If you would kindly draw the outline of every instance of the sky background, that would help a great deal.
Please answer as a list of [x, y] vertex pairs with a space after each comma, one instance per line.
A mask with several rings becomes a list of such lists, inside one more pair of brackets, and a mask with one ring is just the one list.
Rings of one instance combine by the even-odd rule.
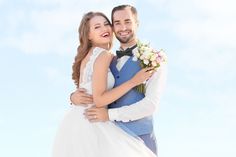
[[69, 106], [69, 95], [75, 88], [71, 78], [72, 66], [78, 43], [78, 35], [77, 31], [82, 15], [88, 11], [103, 11], [109, 18], [112, 7], [122, 4], [133, 4], [138, 10], [140, 23], [138, 35], [142, 41], [149, 42], [156, 49], [164, 49], [168, 56], [168, 77], [167, 86], [162, 98], [159, 110], [155, 113], [155, 131], [158, 138], [159, 152], [159, 157], [236, 157], [236, 82], [236, 61], [236, 12], [235, 8], [236, 4], [235, 0], [159, 0], [134, 1], [87, 0], [0, 0], [0, 107], [0, 157], [50, 157], [53, 140], [58, 126]]

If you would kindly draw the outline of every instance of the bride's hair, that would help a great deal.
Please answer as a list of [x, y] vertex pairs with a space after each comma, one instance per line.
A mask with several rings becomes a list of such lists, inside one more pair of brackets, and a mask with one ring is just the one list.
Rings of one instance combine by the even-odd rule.
[[80, 44], [77, 49], [77, 54], [75, 57], [74, 62], [72, 68], [73, 72], [72, 73], [72, 79], [73, 79], [76, 86], [79, 87], [80, 72], [80, 68], [82, 60], [85, 58], [89, 51], [92, 46], [93, 46], [90, 40], [89, 39], [90, 26], [89, 23], [90, 19], [91, 19], [96, 16], [101, 16], [105, 18], [108, 22], [111, 26], [111, 24], [108, 18], [103, 13], [99, 12], [87, 12], [83, 17], [80, 24], [78, 32], [79, 32], [79, 40]]

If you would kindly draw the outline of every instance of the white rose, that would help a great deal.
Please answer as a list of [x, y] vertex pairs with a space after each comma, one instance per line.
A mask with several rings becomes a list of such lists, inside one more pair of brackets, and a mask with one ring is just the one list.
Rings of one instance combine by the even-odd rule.
[[143, 60], [145, 56], [143, 54], [142, 56], [141, 54], [140, 59]]
[[149, 60], [145, 59], [144, 62], [145, 65], [148, 65], [149, 64]]

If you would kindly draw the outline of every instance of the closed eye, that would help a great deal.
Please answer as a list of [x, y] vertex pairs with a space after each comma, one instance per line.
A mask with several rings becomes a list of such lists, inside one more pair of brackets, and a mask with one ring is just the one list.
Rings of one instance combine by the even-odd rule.
[[100, 28], [100, 26], [95, 26], [94, 29], [96, 29]]

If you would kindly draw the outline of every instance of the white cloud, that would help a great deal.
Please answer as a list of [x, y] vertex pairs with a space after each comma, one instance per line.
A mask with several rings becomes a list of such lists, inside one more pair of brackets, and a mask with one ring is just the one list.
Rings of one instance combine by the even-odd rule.
[[[167, 157], [172, 155], [172, 154], [184, 156], [201, 156], [201, 154], [209, 154], [217, 156], [221, 156], [224, 154], [231, 155], [236, 153], [235, 149], [232, 147], [235, 145], [236, 117], [235, 113], [236, 107], [235, 105], [236, 101], [234, 87], [230, 87], [225, 90], [215, 90], [210, 87], [200, 90], [193, 90], [188, 82], [184, 87], [181, 85], [175, 85], [171, 84], [168, 90], [170, 95], [167, 98], [167, 104], [161, 103], [161, 111], [157, 121], [158, 129], [157, 128], [160, 147], [160, 153]], [[167, 153], [169, 149], [174, 151]]]
[[174, 62], [174, 64], [183, 70], [184, 69], [189, 70], [186, 72], [191, 72], [190, 69], [192, 69], [194, 73], [197, 70], [199, 72], [207, 74], [216, 74], [220, 75], [224, 73], [225, 74], [221, 76], [223, 77], [229, 70], [233, 68], [235, 64], [234, 59], [236, 56], [236, 54], [232, 53], [231, 49], [219, 49], [212, 47], [201, 47], [201, 45], [195, 46], [191, 45], [179, 50], [174, 55], [175, 58], [172, 58], [171, 62]]
[[228, 16], [235, 17], [236, 9], [235, 11], [234, 7], [236, 4], [235, 0], [206, 0], [208, 1], [202, 0], [180, 0], [176, 1], [162, 0], [147, 0], [146, 2], [157, 8], [155, 11], [163, 12], [164, 11], [168, 11], [167, 13], [172, 15], [174, 17], [185, 19], [186, 17], [190, 17], [194, 15], [198, 15], [195, 13], [202, 13], [202, 15], [212, 16], [219, 17], [223, 17]]
[[[56, 53], [61, 54], [74, 53], [77, 46], [77, 29], [82, 15], [87, 11], [93, 10], [104, 11], [110, 18], [110, 12], [113, 7], [119, 4], [127, 3], [127, 1], [113, 2], [105, 0], [98, 0], [94, 1], [90, 0], [85, 2], [73, 0], [67, 1], [55, 0], [49, 1], [44, 0], [42, 1], [27, 1], [28, 5], [34, 5], [45, 9], [26, 10], [22, 9], [17, 9], [13, 12], [8, 13], [7, 24], [8, 28], [7, 31], [13, 31], [14, 35], [12, 33], [4, 39], [0, 39], [3, 44], [7, 45], [11, 45], [24, 52], [29, 54], [34, 53]], [[147, 2], [155, 6], [159, 12], [166, 11], [166, 16], [171, 18], [168, 20], [163, 20], [162, 25], [157, 25], [150, 22], [150, 26], [147, 25], [143, 28], [148, 28], [154, 31], [161, 31], [164, 29], [169, 31], [175, 33], [178, 38], [189, 43], [194, 43], [201, 42], [212, 46], [219, 45], [235, 48], [236, 32], [234, 28], [236, 27], [236, 22], [232, 18], [236, 14], [233, 7], [235, 2], [230, 0], [222, 2], [223, 1], [198, 1], [194, 0], [190, 1], [185, 0], [179, 1], [173, 1], [161, 0], [157, 1], [149, 0]], [[28, 29], [21, 30], [22, 25], [27, 25]], [[134, 5], [138, 3], [134, 0], [133, 1], [129, 1], [129, 3]], [[51, 6], [51, 9], [47, 9], [47, 6]]]
[[[223, 84], [226, 80], [232, 81], [236, 74], [233, 69], [236, 65], [235, 60], [234, 62], [236, 47], [235, 43], [236, 39], [236, 22], [234, 19], [236, 18], [235, 2], [230, 0], [222, 1], [219, 0], [215, 1], [192, 0], [192, 1], [183, 0], [179, 1], [163, 1], [152, 1], [153, 4], [161, 14], [158, 20], [150, 22], [147, 28], [151, 28], [154, 33], [163, 35], [163, 32], [169, 33], [167, 38], [175, 38], [173, 39], [163, 39], [167, 41], [173, 41], [169, 43], [170, 48], [174, 52], [166, 52], [172, 55], [169, 57], [169, 63], [183, 72], [189, 73], [195, 80], [199, 79], [199, 81], [220, 82]], [[168, 18], [160, 18], [163, 14]]]
[[[208, 1], [200, 0], [193, 0], [189, 1], [187, 0], [173, 1], [161, 0], [157, 1], [149, 0], [148, 2], [157, 8], [154, 12], [158, 12], [157, 16], [157, 20], [150, 20], [149, 25], [144, 27], [151, 28], [153, 32], [158, 31], [162, 31], [171, 32], [175, 34], [180, 40], [188, 42], [187, 44], [191, 43], [199, 44], [199, 42], [209, 46], [217, 46], [218, 45], [227, 47], [236, 48], [234, 41], [236, 41], [236, 30], [234, 29], [236, 26], [236, 21], [234, 20], [236, 17], [236, 11], [234, 8], [236, 2], [232, 0], [224, 0], [226, 1], [218, 0], [206, 0]], [[161, 17], [166, 16], [167, 18]]]
[[68, 82], [71, 81], [70, 75], [63, 73], [64, 72], [59, 69], [54, 67], [47, 67], [44, 69], [45, 75], [46, 73], [46, 78], [50, 81], [52, 85], [67, 85]]
[[5, 123], [6, 121], [2, 118], [4, 117], [1, 117], [0, 122], [0, 126], [3, 126]]
[[[85, 12], [90, 11], [101, 11], [110, 17], [110, 12], [113, 7], [118, 4], [117, 2], [103, 1], [99, 0], [95, 1], [74, 1], [76, 0], [66, 1], [54, 0], [49, 2], [44, 0], [45, 1], [39, 1], [27, 2], [27, 5], [38, 5], [38, 8], [31, 10], [17, 9], [13, 12], [8, 12], [6, 15], [7, 29], [6, 27], [7, 36], [1, 39], [0, 40], [2, 44], [9, 47], [13, 47], [19, 50], [24, 53], [31, 54], [52, 53], [64, 55], [69, 54], [75, 54], [78, 42], [78, 32], [77, 30], [82, 16]], [[47, 5], [50, 8], [52, 9], [47, 9]], [[39, 9], [40, 7], [45, 9]]]
[[234, 0], [206, 0], [208, 1], [202, 0], [193, 0], [194, 5], [196, 5], [198, 9], [202, 9], [199, 11], [202, 11], [208, 15], [211, 16], [222, 19], [220, 18], [227, 16], [231, 17], [235, 17], [236, 15], [236, 11], [234, 5], [235, 7], [236, 3]]
[[[14, 14], [10, 15], [8, 20], [10, 21], [10, 28], [14, 28], [13, 30], [15, 34], [9, 36], [5, 38], [3, 42], [5, 45], [12, 46], [16, 48], [25, 53], [31, 54], [31, 53], [35, 54], [42, 53], [56, 53], [61, 54], [74, 53], [76, 50], [78, 38], [77, 40], [77, 28], [81, 17], [77, 15], [83, 14], [79, 11], [71, 10], [66, 10], [56, 9], [58, 10], [46, 11], [33, 11], [27, 15], [27, 13], [20, 11], [14, 12], [17, 14], [16, 17], [20, 17], [18, 21], [14, 19]], [[26, 30], [20, 30], [22, 23], [22, 19], [28, 19], [27, 21], [27, 27], [30, 27]], [[25, 20], [23, 22], [26, 22]]]
[[234, 29], [236, 26], [236, 22], [223, 20], [219, 21], [214, 19], [203, 20], [193, 19], [191, 20], [186, 20], [178, 22], [173, 25], [175, 26], [173, 29], [176, 34], [181, 40], [186, 41], [187, 41], [187, 44], [195, 44], [203, 43], [204, 45], [217, 46], [216, 48], [224, 46], [225, 47], [236, 48], [234, 41], [236, 41], [236, 30]]

